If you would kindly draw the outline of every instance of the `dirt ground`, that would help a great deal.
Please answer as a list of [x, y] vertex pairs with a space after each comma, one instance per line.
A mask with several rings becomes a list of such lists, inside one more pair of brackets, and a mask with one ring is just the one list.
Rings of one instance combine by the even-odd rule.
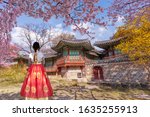
[[[80, 83], [69, 81], [61, 79], [51, 79], [50, 78], [54, 93], [53, 97], [48, 98], [51, 100], [134, 100], [138, 99], [143, 100], [150, 100], [150, 91], [148, 90], [134, 88], [124, 89], [113, 88], [108, 86], [99, 86], [98, 84], [94, 84]], [[20, 90], [22, 83], [10, 84], [5, 85], [2, 83], [0, 83], [0, 100], [24, 100], [24, 98], [20, 96]]]

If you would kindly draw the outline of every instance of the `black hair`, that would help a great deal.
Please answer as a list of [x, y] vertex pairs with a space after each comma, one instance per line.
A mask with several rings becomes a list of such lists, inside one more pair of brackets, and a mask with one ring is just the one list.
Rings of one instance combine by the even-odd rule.
[[40, 46], [38, 42], [34, 42], [33, 47], [33, 48], [35, 52], [40, 49]]

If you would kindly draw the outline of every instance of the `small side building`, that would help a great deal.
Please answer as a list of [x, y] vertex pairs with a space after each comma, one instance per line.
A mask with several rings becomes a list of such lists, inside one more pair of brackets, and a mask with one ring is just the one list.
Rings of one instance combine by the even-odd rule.
[[127, 84], [144, 85], [148, 83], [149, 81], [148, 74], [149, 74], [147, 70], [143, 66], [136, 64], [135, 65], [135, 61], [131, 61], [128, 57], [128, 56], [121, 53], [121, 51], [115, 49], [115, 46], [121, 42], [122, 38], [117, 38], [119, 39], [114, 39], [103, 41], [96, 41], [94, 45], [105, 50], [103, 51], [104, 55], [102, 59], [97, 62], [98, 63], [93, 66], [99, 68], [99, 73], [100, 71], [102, 78], [103, 76], [103, 82], [107, 82], [112, 84], [115, 83], [127, 85]]

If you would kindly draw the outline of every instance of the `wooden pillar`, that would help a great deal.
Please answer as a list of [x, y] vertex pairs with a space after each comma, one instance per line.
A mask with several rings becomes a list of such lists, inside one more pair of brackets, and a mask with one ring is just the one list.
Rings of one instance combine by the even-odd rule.
[[67, 80], [68, 76], [67, 78], [68, 67], [67, 66], [63, 67], [65, 68], [65, 76]]
[[68, 48], [67, 47], [68, 55], [67, 55], [69, 58], [68, 57], [69, 60], [70, 61], [70, 57], [69, 53], [70, 53], [70, 49]]
[[114, 57], [115, 56], [114, 49], [114, 47], [112, 47], [112, 52]]
[[58, 70], [56, 70], [56, 77], [58, 77]]
[[83, 66], [80, 66], [81, 71], [82, 75], [81, 77], [83, 77]]
[[68, 47], [67, 49], [68, 53], [68, 57], [69, 55], [69, 51], [70, 51]]

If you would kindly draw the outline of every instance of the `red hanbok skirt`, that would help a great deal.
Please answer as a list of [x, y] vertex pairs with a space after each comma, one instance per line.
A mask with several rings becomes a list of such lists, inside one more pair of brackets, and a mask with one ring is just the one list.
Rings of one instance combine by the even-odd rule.
[[47, 77], [45, 70], [42, 64], [33, 64], [29, 67], [28, 72], [28, 73], [23, 83], [20, 94], [21, 94], [21, 96], [28, 98], [45, 98], [49, 97], [53, 95], [53, 91], [49, 80]]

